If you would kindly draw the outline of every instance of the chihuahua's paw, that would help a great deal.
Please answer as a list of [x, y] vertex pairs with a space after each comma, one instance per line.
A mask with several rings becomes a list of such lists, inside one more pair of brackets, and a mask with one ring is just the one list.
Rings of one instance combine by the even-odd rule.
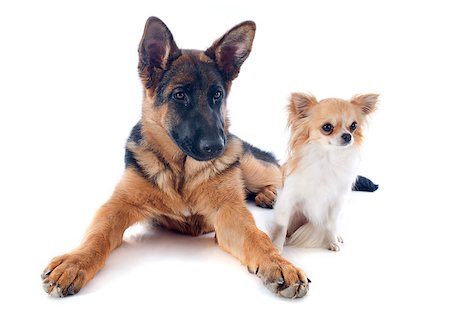
[[256, 274], [263, 282], [266, 287], [271, 291], [283, 297], [290, 298], [299, 298], [305, 296], [308, 291], [310, 282], [303, 270], [294, 266], [289, 262], [278, 255], [274, 255], [267, 259], [263, 262], [259, 264], [255, 271], [250, 271]]
[[340, 236], [337, 236], [337, 241], [342, 244], [344, 243], [344, 241], [342, 237], [343, 236], [338, 235]]
[[328, 246], [328, 249], [332, 251], [340, 251], [340, 242], [330, 242]]
[[273, 206], [276, 200], [277, 194], [277, 190], [275, 186], [271, 185], [270, 185], [261, 189], [257, 194], [255, 198], [255, 204], [260, 207], [265, 208], [273, 208]]
[[80, 290], [86, 283], [87, 272], [84, 266], [86, 262], [82, 257], [75, 254], [68, 254], [54, 258], [46, 268], [41, 275], [43, 288], [45, 292], [54, 297], [64, 297], [78, 293]]

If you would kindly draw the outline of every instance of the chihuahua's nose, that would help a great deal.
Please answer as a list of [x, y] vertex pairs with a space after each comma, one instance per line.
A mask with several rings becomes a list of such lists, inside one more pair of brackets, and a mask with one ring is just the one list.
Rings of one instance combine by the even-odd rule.
[[224, 141], [221, 137], [213, 140], [209, 139], [204, 139], [200, 140], [200, 147], [199, 147], [201, 151], [204, 155], [213, 157], [214, 156], [222, 152], [224, 148]]
[[345, 134], [342, 134], [341, 138], [343, 139], [346, 144], [347, 144], [351, 141], [352, 137], [351, 134], [347, 133], [343, 133]]

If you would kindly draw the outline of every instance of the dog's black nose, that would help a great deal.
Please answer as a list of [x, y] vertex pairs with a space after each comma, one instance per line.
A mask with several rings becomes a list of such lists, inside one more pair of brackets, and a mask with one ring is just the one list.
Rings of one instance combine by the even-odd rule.
[[343, 135], [341, 136], [343, 140], [344, 140], [346, 144], [350, 142], [352, 138], [351, 134], [347, 133], [343, 133], [345, 134], [341, 134]]
[[217, 139], [213, 139], [215, 140], [209, 139], [204, 139], [200, 140], [199, 147], [204, 156], [213, 157], [218, 154], [222, 152], [224, 148], [224, 140], [221, 138]]

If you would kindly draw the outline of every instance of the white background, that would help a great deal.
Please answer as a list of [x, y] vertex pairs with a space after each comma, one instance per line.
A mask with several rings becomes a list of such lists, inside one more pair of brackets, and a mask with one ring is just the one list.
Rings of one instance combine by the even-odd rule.
[[[450, 11], [444, 1], [202, 1], [124, 1], [2, 1], [0, 5], [0, 160], [1, 254], [0, 308], [90, 308], [111, 306], [225, 308], [244, 306], [322, 308], [328, 307], [389, 308], [448, 308], [449, 268], [449, 125], [450, 47], [449, 43]], [[273, 151], [283, 162], [287, 137], [285, 107], [291, 91], [309, 91], [321, 99], [327, 97], [349, 98], [356, 93], [380, 93], [380, 105], [371, 122], [360, 172], [381, 185], [377, 193], [353, 193], [346, 209], [344, 232], [345, 246], [339, 254], [317, 249], [286, 249], [285, 256], [304, 269], [312, 280], [309, 294], [301, 300], [284, 300], [272, 294], [235, 259], [218, 248], [210, 235], [193, 238], [161, 232], [144, 234], [137, 228], [128, 231], [125, 244], [113, 253], [103, 269], [77, 296], [55, 300], [43, 293], [39, 275], [51, 258], [76, 247], [96, 210], [110, 195], [123, 170], [124, 143], [132, 127], [139, 118], [142, 90], [137, 74], [137, 48], [146, 19], [152, 15], [158, 16], [169, 26], [179, 47], [204, 49], [231, 27], [244, 20], [253, 19], [258, 27], [252, 53], [234, 84], [228, 101], [233, 133], [264, 149]], [[249, 205], [262, 229], [266, 229], [272, 212]]]

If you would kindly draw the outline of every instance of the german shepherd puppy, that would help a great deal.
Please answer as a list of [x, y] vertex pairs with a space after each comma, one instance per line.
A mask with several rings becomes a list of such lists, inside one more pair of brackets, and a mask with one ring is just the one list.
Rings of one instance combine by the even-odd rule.
[[91, 224], [81, 245], [67, 254], [54, 258], [45, 269], [42, 275], [44, 289], [49, 295], [62, 297], [77, 293], [102, 267], [111, 251], [121, 244], [124, 231], [130, 226], [141, 221], [148, 220], [160, 226], [179, 232], [194, 236], [215, 231], [218, 245], [236, 257], [273, 292], [288, 298], [302, 297], [307, 293], [309, 280], [304, 272], [281, 257], [268, 236], [257, 228], [254, 220], [246, 205], [246, 194], [254, 193], [256, 204], [270, 208], [276, 197], [276, 188], [281, 186], [282, 176], [277, 162], [273, 156], [246, 143], [230, 133], [226, 107], [226, 100], [233, 79], [237, 77], [241, 66], [250, 53], [256, 28], [254, 22], [246, 21], [234, 27], [216, 41], [205, 51], [179, 49], [166, 25], [156, 17], [151, 17], [147, 20], [139, 49], [139, 61], [138, 70], [144, 89], [144, 95], [141, 120], [134, 127], [127, 142], [125, 158], [126, 166], [123, 176], [108, 202], [99, 209]]

